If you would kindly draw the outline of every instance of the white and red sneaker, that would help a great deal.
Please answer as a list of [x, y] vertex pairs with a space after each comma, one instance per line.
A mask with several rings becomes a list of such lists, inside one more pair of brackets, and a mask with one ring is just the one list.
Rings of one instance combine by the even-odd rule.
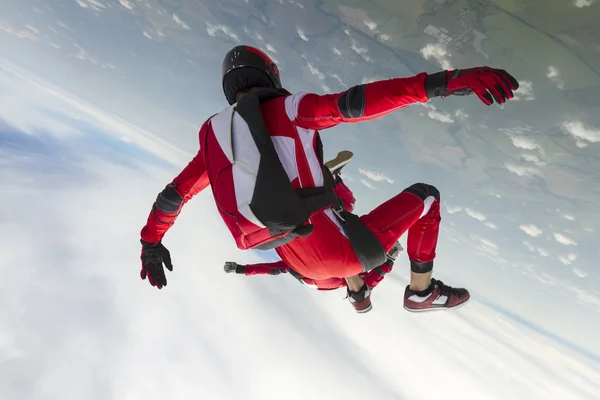
[[371, 298], [370, 300], [371, 289], [365, 284], [364, 284], [358, 292], [353, 292], [348, 287], [347, 292], [347, 297], [357, 313], [365, 313], [369, 312], [372, 308]]
[[404, 296], [404, 308], [409, 311], [414, 312], [418, 312], [438, 310], [444, 310], [457, 308], [466, 304], [470, 298], [469, 292], [463, 288], [453, 288], [436, 279], [432, 279], [430, 287], [421, 292], [413, 291], [407, 285]]
[[346, 150], [344, 150], [339, 152], [335, 158], [324, 163], [324, 164], [330, 171], [333, 176], [340, 175], [342, 168], [346, 165], [351, 161], [353, 157], [353, 152]]

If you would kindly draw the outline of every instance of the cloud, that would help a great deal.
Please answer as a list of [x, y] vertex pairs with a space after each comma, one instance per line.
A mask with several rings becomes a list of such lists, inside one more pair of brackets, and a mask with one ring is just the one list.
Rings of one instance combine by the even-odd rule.
[[534, 252], [536, 250], [534, 246], [530, 243], [526, 241], [524, 241], [522, 242], [524, 246], [528, 248], [530, 251]]
[[106, 5], [97, 0], [75, 0], [78, 5], [83, 8], [89, 8], [93, 9], [97, 11], [101, 11], [107, 7]]
[[564, 213], [563, 218], [564, 218], [568, 220], [573, 221], [575, 220], [575, 217], [571, 215], [565, 214]]
[[496, 229], [497, 227], [496, 225], [491, 222], [486, 222], [485, 225], [486, 226], [492, 229]]
[[531, 81], [521, 80], [519, 82], [519, 89], [514, 92], [514, 98], [511, 100], [516, 100], [531, 101], [535, 99], [535, 95], [533, 91], [533, 85]]
[[539, 254], [544, 257], [545, 257], [549, 256], [549, 252], [546, 250], [542, 248], [538, 248], [536, 249]]
[[445, 123], [454, 123], [455, 121], [453, 117], [450, 114], [436, 111], [431, 110], [433, 111], [428, 111], [428, 116], [432, 119]]
[[370, 61], [370, 58], [367, 53], [368, 53], [368, 49], [365, 47], [360, 47], [356, 40], [352, 39], [351, 40], [352, 43], [351, 48], [352, 50], [359, 55], [366, 61]]
[[461, 207], [453, 206], [446, 205], [446, 210], [449, 214], [453, 214], [458, 212], [462, 210], [462, 208]]
[[581, 8], [587, 7], [591, 6], [594, 2], [594, 0], [574, 0], [573, 3], [576, 7]]
[[537, 166], [542, 167], [546, 165], [547, 164], [538, 157], [539, 156], [532, 154], [526, 153], [521, 156], [525, 161], [535, 164]]
[[239, 42], [239, 38], [232, 29], [225, 25], [213, 25], [206, 21], [205, 20], [207, 27], [207, 33], [211, 36], [216, 36], [220, 32], [226, 35], [232, 39], [238, 42]]
[[571, 263], [577, 259], [577, 255], [573, 253], [571, 253], [566, 256], [559, 256], [558, 258], [563, 264], [568, 265], [573, 264]]
[[360, 179], [360, 182], [364, 184], [366, 186], [372, 189], [376, 189], [375, 188], [372, 184], [367, 181], [363, 179]]
[[523, 136], [510, 136], [513, 145], [518, 148], [526, 150], [535, 150], [540, 148], [540, 147], [533, 139]]
[[541, 229], [536, 226], [532, 224], [526, 225], [525, 226], [524, 224], [519, 226], [519, 229], [526, 233], [528, 235], [535, 237], [540, 236], [543, 232]]
[[186, 30], [190, 30], [190, 27], [183, 21], [181, 19], [177, 14], [173, 13], [172, 16], [173, 20], [184, 29]]
[[453, 69], [450, 60], [451, 55], [448, 51], [446, 47], [441, 44], [437, 43], [435, 44], [428, 44], [424, 47], [420, 49], [422, 56], [427, 60], [432, 59], [436, 60], [442, 69]]
[[480, 221], [483, 221], [487, 219], [487, 218], [483, 213], [475, 211], [469, 208], [465, 208], [466, 213], [471, 217]]
[[577, 245], [577, 243], [573, 240], [560, 233], [554, 233], [554, 237], [556, 241], [564, 245]]
[[307, 41], [309, 40], [307, 36], [305, 35], [304, 31], [297, 26], [296, 27], [298, 36], [302, 39], [302, 40]]
[[523, 176], [530, 177], [541, 175], [541, 171], [539, 169], [527, 166], [518, 165], [510, 163], [506, 163], [505, 166], [507, 170], [516, 174], [519, 176]]
[[393, 180], [383, 173], [359, 168], [359, 173], [365, 176], [371, 180], [377, 182], [381, 182], [383, 181], [391, 184], [395, 182]]
[[371, 31], [375, 31], [377, 29], [378, 25], [374, 21], [366, 19], [367, 20], [363, 20], [363, 22]]
[[589, 274], [584, 271], [574, 267], [573, 266], [573, 270], [574, 274], [581, 278], [585, 278], [589, 276]]
[[131, 0], [119, 0], [119, 3], [124, 7], [131, 10], [134, 8], [132, 3]]
[[547, 71], [546, 77], [550, 79], [559, 89], [563, 89], [564, 87], [564, 83], [560, 76], [560, 72], [556, 67], [550, 66], [548, 68], [548, 73]]
[[184, 152], [177, 148], [167, 141], [157, 138], [149, 132], [125, 121], [121, 118], [98, 108], [68, 92], [56, 87], [48, 82], [30, 74], [13, 64], [4, 61], [0, 63], [0, 113], [0, 118], [10, 125], [26, 134], [33, 135], [45, 134], [54, 136], [58, 138], [66, 138], [83, 134], [69, 122], [55, 117], [56, 114], [66, 116], [70, 119], [78, 120], [97, 127], [113, 134], [117, 137], [124, 137], [128, 138], [137, 145], [150, 152], [158, 154], [166, 160], [175, 164], [187, 163], [190, 158], [190, 153]]
[[580, 121], [567, 121], [562, 124], [562, 126], [565, 131], [576, 139], [579, 147], [584, 147], [587, 145], [585, 142], [595, 143], [600, 141], [600, 130], [590, 128], [586, 126]]
[[312, 64], [309, 62], [307, 62], [307, 65], [312, 75], [318, 76], [317, 77], [318, 79], [323, 80], [325, 79], [325, 75], [317, 68]]
[[470, 116], [463, 111], [465, 110], [459, 109], [455, 111], [455, 115], [458, 119], [463, 120], [465, 120]]
[[33, 41], [39, 41], [40, 39], [39, 31], [34, 31], [25, 27], [24, 29], [20, 29], [9, 26], [6, 22], [0, 20], [0, 32], [4, 32], [13, 36], [21, 39], [25, 39]]

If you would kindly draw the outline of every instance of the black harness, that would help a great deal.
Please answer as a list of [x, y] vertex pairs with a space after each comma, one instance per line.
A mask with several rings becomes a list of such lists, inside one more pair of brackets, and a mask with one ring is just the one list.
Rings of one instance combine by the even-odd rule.
[[242, 96], [235, 109], [248, 125], [255, 143], [261, 156], [256, 181], [250, 207], [255, 216], [262, 222], [276, 239], [258, 247], [262, 250], [272, 249], [290, 242], [298, 237], [306, 237], [313, 232], [314, 226], [308, 223], [310, 214], [327, 207], [331, 207], [341, 225], [365, 271], [378, 267], [386, 261], [386, 252], [377, 238], [362, 222], [358, 216], [345, 210], [341, 201], [334, 192], [335, 180], [328, 168], [323, 165], [323, 153], [321, 140], [317, 132], [317, 146], [319, 160], [323, 171], [324, 185], [320, 187], [294, 189], [277, 154], [270, 135], [262, 118], [259, 106], [261, 102], [289, 94], [288, 91], [263, 88], [255, 88]]

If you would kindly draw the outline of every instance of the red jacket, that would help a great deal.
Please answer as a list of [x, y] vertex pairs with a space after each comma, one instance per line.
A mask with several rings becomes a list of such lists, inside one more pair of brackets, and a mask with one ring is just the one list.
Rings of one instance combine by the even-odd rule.
[[[343, 123], [351, 123], [374, 119], [416, 102], [428, 102], [424, 86], [426, 74], [422, 73], [410, 78], [397, 78], [360, 85], [342, 93], [323, 95], [300, 93], [274, 99], [261, 104], [261, 112], [269, 132], [283, 132], [282, 136], [294, 142], [296, 152], [290, 157], [296, 164], [292, 166], [299, 177], [291, 182], [298, 188], [302, 179], [302, 187], [318, 186], [318, 166], [313, 165], [316, 152], [315, 136], [319, 129], [325, 129]], [[311, 222], [314, 226], [314, 232], [305, 238], [301, 237], [275, 249], [284, 262], [304, 277], [315, 279], [326, 279], [332, 277], [348, 277], [362, 272], [362, 266], [333, 214], [331, 209], [326, 209], [311, 216]], [[200, 151], [194, 158], [163, 192], [158, 197], [148, 218], [147, 223], [141, 232], [141, 238], [148, 242], [159, 242], [174, 222], [184, 204], [191, 198], [210, 185], [203, 156]], [[203, 124], [200, 132], [201, 136], [214, 128], [210, 119]]]

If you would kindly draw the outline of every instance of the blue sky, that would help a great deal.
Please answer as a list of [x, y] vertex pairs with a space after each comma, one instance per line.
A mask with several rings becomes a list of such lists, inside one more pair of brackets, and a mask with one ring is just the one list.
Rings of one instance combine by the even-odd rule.
[[[346, 398], [418, 399], [435, 397], [487, 399], [542, 398], [593, 399], [600, 389], [600, 349], [598, 247], [600, 179], [598, 94], [600, 58], [586, 38], [600, 9], [596, 2], [556, 2], [556, 11], [546, 13], [534, 4], [525, 9], [481, 11], [467, 0], [470, 29], [463, 26], [452, 9], [443, 12], [401, 4], [387, 10], [363, 1], [348, 5], [281, 0], [262, 4], [244, 1], [209, 4], [183, 1], [174, 9], [153, 1], [80, 0], [55, 2], [5, 2], [0, 8], [0, 137], [1, 230], [9, 233], [0, 245], [0, 268], [7, 280], [0, 301], [5, 317], [0, 320], [0, 364], [0, 397], [29, 399], [134, 398]], [[238, 251], [218, 217], [208, 191], [190, 202], [164, 241], [173, 254], [175, 271], [168, 275], [169, 286], [160, 293], [139, 279], [139, 233], [156, 195], [197, 152], [197, 130], [202, 121], [226, 105], [219, 88], [220, 57], [229, 47], [242, 42], [260, 46], [279, 61], [286, 88], [334, 93], [359, 82], [445, 68], [488, 64], [508, 69], [524, 82], [516, 100], [502, 107], [486, 108], [473, 98], [451, 98], [413, 106], [373, 122], [337, 127], [322, 133], [327, 157], [346, 147], [357, 154], [343, 175], [356, 194], [358, 212], [366, 212], [415, 181], [435, 183], [443, 195], [443, 222], [435, 274], [447, 283], [469, 287], [474, 301], [459, 311], [417, 317], [402, 310], [401, 298], [409, 274], [404, 253], [391, 276], [373, 293], [374, 311], [357, 317], [339, 292], [319, 293], [299, 285], [291, 276], [234, 278], [222, 273], [223, 261], [253, 262], [261, 259], [257, 253]], [[464, 31], [468, 41], [447, 43], [435, 36], [441, 26], [453, 37]], [[564, 14], [560, 35], [553, 31], [556, 13]], [[508, 10], [530, 25], [506, 17]]]

